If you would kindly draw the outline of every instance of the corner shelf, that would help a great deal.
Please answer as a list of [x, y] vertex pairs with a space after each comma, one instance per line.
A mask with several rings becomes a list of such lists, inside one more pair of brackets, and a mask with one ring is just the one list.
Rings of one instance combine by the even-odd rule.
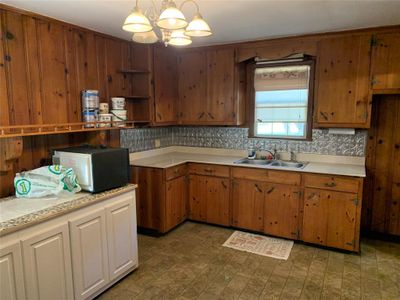
[[151, 96], [139, 95], [127, 95], [129, 96], [124, 96], [124, 98], [129, 99], [149, 99], [150, 97]]
[[[29, 125], [4, 126], [0, 126], [0, 138], [8, 138], [29, 136], [48, 135], [56, 134], [73, 133], [79, 132], [102, 131], [107, 130], [128, 129], [135, 128], [135, 124], [139, 124], [150, 123], [150, 120], [140, 120], [136, 121], [118, 121], [96, 122], [87, 122], [69, 123], [51, 124]], [[98, 127], [96, 126], [102, 124], [110, 124], [114, 127]], [[88, 125], [94, 125], [95, 127], [84, 127]], [[125, 125], [120, 127], [119, 125]]]
[[122, 69], [118, 70], [119, 73], [128, 74], [146, 74], [150, 73], [150, 70], [140, 69]]

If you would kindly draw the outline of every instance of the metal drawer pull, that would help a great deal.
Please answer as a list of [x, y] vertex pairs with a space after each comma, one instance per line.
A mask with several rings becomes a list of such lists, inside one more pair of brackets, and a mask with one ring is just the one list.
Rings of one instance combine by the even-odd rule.
[[257, 185], [259, 184], [256, 184], [254, 185], [257, 191], [261, 193], [263, 192], [262, 189]]
[[267, 194], [270, 194], [275, 188], [276, 187], [271, 187], [267, 192]]
[[224, 181], [221, 181], [222, 186], [226, 189], [227, 189], [227, 186]]
[[214, 171], [210, 168], [205, 168], [204, 171], [207, 172], [211, 172]]
[[337, 184], [333, 182], [329, 183], [325, 183], [325, 186], [328, 187], [335, 187]]

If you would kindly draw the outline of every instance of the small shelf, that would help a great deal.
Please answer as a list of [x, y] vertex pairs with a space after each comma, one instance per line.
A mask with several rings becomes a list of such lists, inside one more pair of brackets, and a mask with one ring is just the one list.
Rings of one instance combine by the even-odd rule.
[[127, 99], [149, 99], [150, 97], [151, 96], [139, 95], [129, 95], [127, 96], [123, 96]]
[[[107, 130], [126, 129], [130, 129], [136, 127], [133, 125], [138, 124], [149, 123], [149, 120], [139, 120], [137, 121], [118, 121], [96, 122], [86, 122], [72, 123], [52, 124], [30, 125], [3, 126], [0, 126], [0, 138], [7, 138], [28, 136], [47, 135], [55, 134], [74, 133], [79, 132], [100, 131]], [[109, 124], [111, 123], [114, 127], [97, 127], [98, 125], [103, 124]], [[84, 127], [88, 125], [92, 125], [96, 127]], [[119, 125], [124, 125], [123, 127], [119, 127]]]
[[147, 74], [151, 72], [149, 70], [141, 69], [122, 69], [118, 70], [119, 73], [128, 74]]

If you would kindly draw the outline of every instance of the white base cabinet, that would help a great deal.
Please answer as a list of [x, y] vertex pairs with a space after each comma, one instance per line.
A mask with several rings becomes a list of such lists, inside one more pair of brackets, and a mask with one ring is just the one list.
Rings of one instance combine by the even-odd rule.
[[21, 250], [20, 243], [18, 242], [11, 245], [0, 249], [0, 299], [18, 300], [22, 299], [26, 299], [25, 294], [25, 289], [23, 277], [23, 267]]
[[101, 209], [94, 212], [69, 222], [70, 227], [73, 268], [75, 299], [84, 299], [106, 285], [109, 281], [107, 244], [106, 229], [105, 210]]
[[123, 200], [115, 204], [106, 207], [107, 238], [108, 244], [109, 272], [110, 280], [114, 280], [127, 271], [138, 264], [138, 260], [136, 231], [136, 219], [131, 216], [136, 215], [136, 210], [129, 199], [123, 199]]
[[73, 289], [69, 237], [68, 228], [68, 224], [64, 224], [22, 240], [24, 271], [26, 283], [26, 291], [27, 299], [32, 300], [46, 299], [69, 300], [73, 298]]
[[92, 299], [138, 266], [137, 235], [135, 191], [132, 190], [50, 220], [7, 235], [0, 238], [0, 299], [58, 300], [85, 299]]

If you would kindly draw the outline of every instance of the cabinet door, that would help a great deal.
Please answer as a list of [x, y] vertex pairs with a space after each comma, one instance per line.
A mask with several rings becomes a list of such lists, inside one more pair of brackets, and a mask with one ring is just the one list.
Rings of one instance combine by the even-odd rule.
[[369, 99], [370, 43], [370, 36], [350, 36], [339, 38], [330, 38], [322, 39], [319, 44], [317, 67], [318, 78], [317, 82], [318, 86], [316, 94], [317, 107], [316, 112], [316, 119], [319, 127], [347, 127], [345, 126], [364, 128], [369, 126], [371, 104]]
[[207, 204], [206, 197], [207, 192], [206, 185], [206, 181], [207, 177], [198, 175], [190, 175], [189, 180], [189, 217], [191, 220], [202, 221], [206, 221], [207, 215]]
[[36, 235], [30, 238], [22, 240], [23, 256], [27, 299], [55, 299], [59, 300], [64, 299], [68, 300], [74, 298], [73, 291], [69, 235], [68, 224], [63, 224]]
[[106, 233], [106, 227], [105, 212], [103, 208], [83, 217], [70, 221], [71, 244], [74, 281], [75, 299], [85, 299], [105, 285], [109, 282], [108, 265], [108, 257]]
[[357, 207], [357, 195], [352, 193], [338, 192], [334, 191], [311, 189], [305, 188], [303, 220], [303, 226], [302, 239], [305, 241], [348, 250], [354, 250], [356, 245], [355, 237], [356, 231]]
[[187, 195], [186, 176], [182, 176], [166, 182], [166, 194], [165, 217], [165, 232], [171, 229], [182, 222], [186, 219], [186, 201]]
[[264, 183], [248, 180], [236, 179], [233, 181], [232, 196], [232, 208], [233, 226], [256, 231], [263, 231], [264, 192]]
[[0, 299], [5, 299], [14, 300], [25, 299], [25, 290], [23, 276], [23, 268], [21, 250], [20, 243], [18, 242], [14, 244], [0, 249]]
[[395, 33], [379, 34], [373, 37], [372, 58], [372, 89], [389, 89], [400, 88], [400, 32]]
[[206, 186], [202, 187], [207, 190], [206, 199], [206, 219], [208, 223], [210, 223], [228, 226], [230, 222], [229, 217], [229, 198], [230, 194], [229, 179], [225, 178], [212, 177], [208, 176], [206, 180]]
[[295, 187], [287, 185], [273, 184], [268, 184], [266, 188], [264, 210], [264, 232], [268, 234], [294, 239], [298, 239], [299, 221], [299, 205], [301, 192], [299, 187]]
[[218, 50], [207, 51], [207, 97], [208, 101], [207, 112], [207, 122], [216, 124], [221, 123], [234, 123], [237, 111], [236, 100], [234, 96], [234, 76], [235, 72], [234, 55], [234, 49], [222, 49]]
[[106, 207], [107, 239], [108, 247], [108, 254], [110, 281], [113, 280], [125, 272], [138, 264], [137, 236], [136, 217], [135, 198], [131, 199], [134, 194], [130, 194], [122, 197], [126, 198], [125, 199], [113, 205]]
[[206, 111], [206, 91], [207, 87], [206, 66], [206, 53], [203, 51], [195, 51], [181, 54], [178, 59], [178, 71], [179, 77], [178, 82], [180, 117], [180, 122], [183, 124], [194, 124], [205, 123], [207, 118]]
[[154, 48], [154, 85], [155, 93], [154, 97], [155, 105], [155, 123], [161, 124], [170, 123], [176, 123], [178, 118], [178, 90], [177, 57], [175, 51], [169, 48], [167, 49], [163, 46]]
[[137, 208], [137, 222], [139, 227], [141, 227], [161, 231], [163, 220], [165, 196], [165, 182], [163, 178], [163, 170], [161, 169], [141, 167], [131, 167], [131, 182], [139, 185], [136, 190]]

